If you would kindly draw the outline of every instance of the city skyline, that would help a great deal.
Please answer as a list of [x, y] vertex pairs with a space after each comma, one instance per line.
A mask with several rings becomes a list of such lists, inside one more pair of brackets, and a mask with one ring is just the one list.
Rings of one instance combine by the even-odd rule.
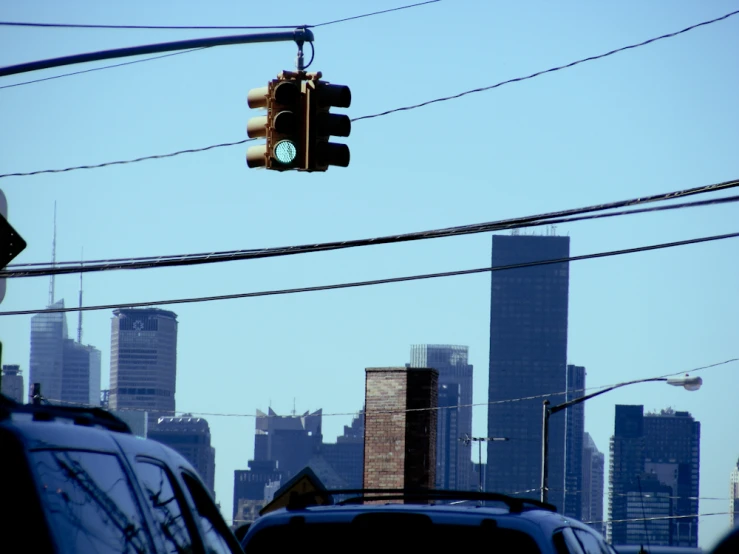
[[[440, 2], [314, 28], [316, 56], [309, 70], [352, 89], [350, 138], [351, 166], [321, 173], [256, 171], [245, 164], [248, 91], [295, 67], [295, 43], [214, 47], [125, 65], [102, 61], [2, 78], [1, 175], [35, 173], [0, 178], [8, 203], [8, 220], [29, 244], [12, 264], [49, 263], [55, 201], [57, 205], [57, 268], [68, 271], [70, 262], [205, 254], [333, 242], [341, 248], [312, 253], [198, 265], [86, 273], [83, 306], [127, 305], [480, 270], [452, 276], [312, 292], [161, 305], [179, 316], [175, 411], [207, 418], [217, 452], [216, 491], [226, 516], [231, 517], [234, 471], [253, 458], [255, 409], [285, 414], [323, 409], [323, 436], [333, 441], [363, 405], [364, 368], [403, 365], [413, 344], [467, 344], [473, 375], [473, 437], [487, 437], [490, 303], [490, 232], [474, 233], [481, 224], [636, 199], [633, 208], [662, 208], [704, 199], [712, 203], [734, 193], [728, 189], [649, 205], [645, 197], [736, 180], [739, 115], [736, 105], [739, 16], [555, 71], [548, 70], [673, 33], [737, 10], [729, 0], [561, 4], [536, 0], [532, 3]], [[728, 528], [728, 474], [739, 456], [729, 422], [738, 421], [739, 362], [693, 371], [737, 358], [737, 238], [570, 262], [568, 363], [586, 367], [591, 390], [641, 378], [690, 372], [705, 380], [696, 394], [654, 383], [619, 389], [584, 403], [586, 429], [607, 459], [615, 405], [637, 404], [652, 412], [672, 405], [701, 421], [700, 513], [700, 533], [700, 545], [707, 549]], [[248, 10], [242, 1], [149, 3], [54, 2], [6, 2], [5, 21], [144, 26], [263, 26], [329, 22], [401, 6], [396, 0], [377, 0], [370, 11], [338, 1], [263, 3]], [[576, 257], [737, 232], [737, 203], [723, 203], [636, 214], [557, 222], [557, 234], [571, 236], [571, 255]], [[0, 34], [0, 66], [75, 54], [224, 34], [213, 29], [119, 29], [5, 26]], [[30, 314], [0, 316], [3, 364], [19, 364], [28, 390]], [[48, 278], [8, 278], [2, 313], [41, 309], [47, 305]], [[84, 341], [101, 350], [102, 388], [109, 388], [111, 309], [84, 312]], [[77, 306], [79, 279], [77, 274], [56, 276], [56, 297]], [[405, 242], [402, 235], [465, 226], [471, 233]], [[178, 155], [69, 171], [57, 171], [183, 152]], [[414, 79], [412, 74], [444, 75], [443, 79]], [[520, 233], [546, 233], [540, 225]], [[376, 237], [399, 237], [384, 245]], [[369, 246], [349, 247], [366, 238]]]

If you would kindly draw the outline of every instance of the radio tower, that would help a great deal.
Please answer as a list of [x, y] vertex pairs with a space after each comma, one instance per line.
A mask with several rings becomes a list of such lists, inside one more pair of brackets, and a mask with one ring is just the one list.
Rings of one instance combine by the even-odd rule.
[[[78, 318], [77, 341], [80, 344], [82, 344], [82, 323], [83, 315], [82, 306], [83, 290], [82, 286], [83, 274], [84, 273], [80, 272], [79, 285], [79, 307]], [[83, 249], [81, 249], [81, 266], [84, 254]]]
[[[54, 218], [52, 250], [52, 259], [51, 263], [52, 271], [55, 266], [56, 256], [56, 200], [54, 206]], [[49, 306], [53, 305], [54, 301], [55, 291], [55, 276], [53, 273], [50, 278], [49, 295]]]

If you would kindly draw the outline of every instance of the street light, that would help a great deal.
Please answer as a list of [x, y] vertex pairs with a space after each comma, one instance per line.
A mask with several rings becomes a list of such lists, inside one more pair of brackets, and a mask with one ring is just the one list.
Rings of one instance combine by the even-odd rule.
[[465, 433], [465, 436], [459, 439], [467, 446], [473, 441], [478, 442], [478, 463], [479, 485], [479, 491], [483, 492], [482, 480], [483, 482], [481, 463], [481, 448], [482, 442], [505, 441], [511, 440], [506, 437], [471, 437]]
[[551, 407], [549, 400], [544, 400], [543, 405], [542, 444], [542, 462], [541, 481], [540, 498], [542, 502], [547, 502], [548, 496], [548, 447], [549, 419], [551, 415], [559, 412], [597, 396], [625, 386], [639, 383], [661, 381], [673, 386], [679, 386], [684, 388], [689, 391], [695, 391], [699, 389], [702, 384], [702, 377], [691, 377], [687, 376], [680, 378], [666, 378], [662, 377], [642, 379], [621, 383], [581, 397], [568, 401], [558, 405]]

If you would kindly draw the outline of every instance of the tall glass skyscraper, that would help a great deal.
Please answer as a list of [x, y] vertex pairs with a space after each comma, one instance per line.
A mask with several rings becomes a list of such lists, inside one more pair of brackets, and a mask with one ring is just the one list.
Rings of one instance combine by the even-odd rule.
[[[29, 391], [35, 382], [41, 384], [41, 395], [53, 401], [62, 400], [62, 379], [64, 352], [64, 342], [68, 337], [68, 331], [65, 313], [41, 313], [31, 317], [30, 361], [29, 366]], [[62, 299], [50, 305], [48, 309], [59, 309], [64, 308], [64, 300]]]
[[[698, 514], [700, 446], [700, 425], [689, 413], [668, 409], [655, 413], [644, 414], [642, 405], [628, 406], [616, 405], [615, 433], [611, 440], [611, 449], [609, 493], [609, 520], [615, 521], [609, 528], [609, 539], [615, 545], [640, 544], [641, 534], [648, 535], [652, 545], [697, 547], [698, 541]], [[661, 494], [662, 504], [649, 508], [672, 517], [667, 520], [638, 521], [642, 504], [646, 506], [652, 492]]]
[[[505, 437], [511, 439], [506, 442], [487, 442], [486, 490], [538, 498], [541, 478], [541, 461], [542, 395], [555, 394], [549, 398], [553, 405], [565, 401], [566, 379], [569, 270], [568, 262], [495, 271], [491, 273], [490, 352], [488, 400], [488, 437]], [[565, 236], [494, 235], [492, 243], [492, 267], [569, 257], [570, 238]], [[549, 501], [562, 510], [565, 467], [565, 413], [551, 416], [549, 435]], [[519, 401], [509, 401], [525, 397], [540, 397]]]
[[[569, 517], [582, 520], [583, 461], [584, 419], [584, 403], [572, 405], [565, 410], [566, 427], [565, 446], [565, 485], [564, 514]], [[567, 365], [567, 402], [584, 396], [586, 372], [583, 366]]]
[[[437, 423], [437, 447], [436, 488], [448, 490], [468, 490], [471, 486], [476, 489], [476, 483], [471, 483], [471, 445], [459, 440], [472, 434], [472, 406], [473, 366], [468, 363], [468, 347], [455, 345], [412, 345], [410, 355], [410, 367], [436, 369], [439, 374], [439, 413]], [[462, 406], [457, 408], [451, 408], [447, 406]]]
[[113, 312], [111, 340], [111, 354], [109, 406], [111, 410], [139, 409], [148, 411], [150, 428], [161, 416], [174, 416], [175, 406], [177, 347], [177, 331], [178, 323], [174, 312], [146, 307], [145, 309], [118, 309]]

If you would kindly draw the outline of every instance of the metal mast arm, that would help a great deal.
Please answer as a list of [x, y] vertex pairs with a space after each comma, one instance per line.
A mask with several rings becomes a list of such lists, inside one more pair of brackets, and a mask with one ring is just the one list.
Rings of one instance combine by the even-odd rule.
[[307, 28], [298, 28], [293, 31], [288, 31], [192, 39], [109, 50], [74, 55], [32, 62], [0, 68], [0, 77], [57, 67], [81, 63], [126, 57], [160, 53], [165, 52], [226, 45], [269, 42], [294, 41], [302, 46], [303, 42], [312, 42], [314, 38], [312, 31]]

